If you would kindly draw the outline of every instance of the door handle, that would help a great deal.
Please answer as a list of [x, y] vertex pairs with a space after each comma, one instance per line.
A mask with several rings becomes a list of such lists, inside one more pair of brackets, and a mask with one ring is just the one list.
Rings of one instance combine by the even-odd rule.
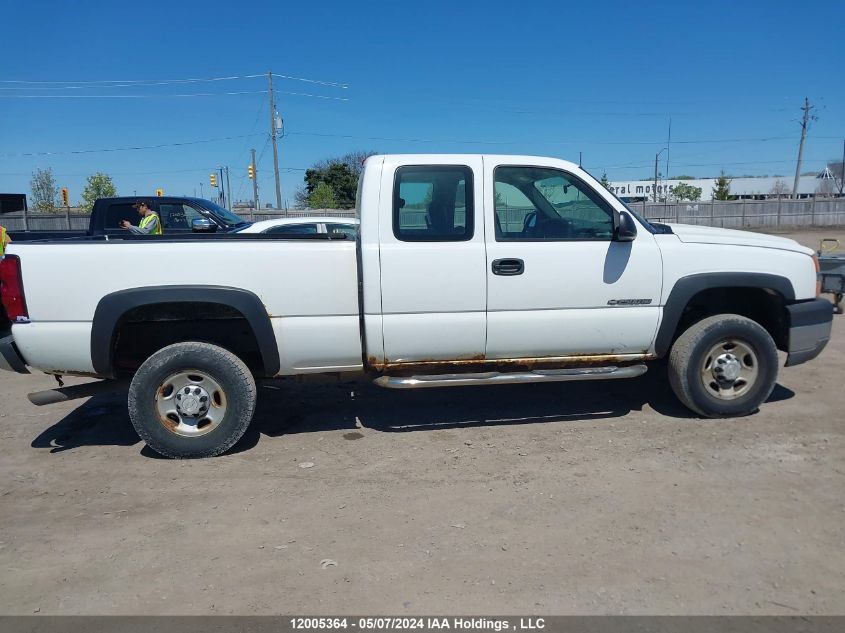
[[501, 259], [493, 260], [491, 268], [494, 275], [511, 276], [523, 274], [525, 268], [523, 260], [518, 258], [507, 258], [505, 259]]

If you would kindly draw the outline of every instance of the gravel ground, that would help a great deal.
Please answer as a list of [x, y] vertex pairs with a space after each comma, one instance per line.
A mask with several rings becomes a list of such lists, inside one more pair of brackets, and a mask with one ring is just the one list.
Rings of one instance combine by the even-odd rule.
[[[395, 392], [360, 383], [300, 386], [284, 381], [263, 387], [255, 424], [230, 454], [207, 461], [161, 460], [138, 440], [128, 419], [125, 400], [112, 395], [36, 409], [24, 399], [27, 392], [54, 386], [53, 378], [0, 373], [0, 614], [418, 614], [422, 613], [533, 614], [845, 614], [845, 438], [842, 381], [845, 369], [845, 317], [835, 318], [833, 339], [820, 360], [781, 371], [779, 385], [759, 413], [743, 419], [705, 421], [692, 418], [672, 397], [661, 365], [634, 381]], [[830, 232], [795, 236], [811, 247]]]

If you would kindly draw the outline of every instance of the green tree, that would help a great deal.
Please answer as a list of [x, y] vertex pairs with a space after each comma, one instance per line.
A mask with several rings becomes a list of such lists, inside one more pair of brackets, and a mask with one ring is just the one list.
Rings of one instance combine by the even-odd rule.
[[86, 185], [81, 194], [82, 202], [81, 208], [87, 213], [90, 213], [96, 200], [102, 198], [113, 197], [117, 195], [117, 190], [110, 176], [100, 172], [96, 172], [87, 178]]
[[333, 162], [340, 162], [346, 165], [353, 174], [355, 174], [356, 178], [360, 177], [363, 170], [363, 162], [370, 156], [376, 154], [376, 152], [370, 150], [364, 151], [358, 150], [346, 154], [339, 159], [337, 159]]
[[319, 182], [308, 196], [308, 206], [313, 209], [331, 209], [338, 208], [338, 203], [333, 188], [325, 182]]
[[359, 178], [363, 170], [363, 163], [365, 159], [377, 152], [360, 150], [347, 153], [343, 156], [315, 162], [306, 172], [304, 186], [295, 193], [295, 202], [301, 206], [310, 206], [310, 196], [321, 181], [329, 185], [333, 190], [338, 208], [354, 208]]
[[681, 201], [685, 200], [692, 201], [699, 201], [703, 191], [701, 187], [696, 187], [686, 183], [679, 183], [673, 187], [672, 194], [677, 200]]
[[604, 172], [601, 177], [600, 182], [600, 184], [604, 187], [609, 190], [611, 185], [611, 184], [607, 176], [606, 172]]
[[31, 197], [34, 209], [40, 212], [48, 212], [50, 213], [58, 211], [58, 200], [59, 190], [50, 168], [45, 169], [37, 169], [32, 173], [31, 184]]
[[307, 170], [305, 174], [305, 187], [309, 204], [311, 206], [311, 198], [319, 185], [324, 184], [328, 185], [333, 192], [336, 206], [329, 208], [336, 208], [349, 209], [354, 208], [358, 182], [358, 178], [345, 163], [337, 162], [331, 162], [324, 167], [317, 166]]
[[716, 180], [715, 186], [712, 190], [712, 196], [714, 200], [722, 200], [724, 201], [733, 199], [730, 193], [731, 178], [727, 177], [723, 170]]

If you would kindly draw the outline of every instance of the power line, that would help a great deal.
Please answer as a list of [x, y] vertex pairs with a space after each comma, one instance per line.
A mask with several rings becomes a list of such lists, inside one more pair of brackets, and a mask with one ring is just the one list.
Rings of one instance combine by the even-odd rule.
[[15, 153], [0, 154], [0, 157], [42, 156], [98, 153], [141, 150], [156, 149], [168, 147], [186, 146], [200, 144], [232, 140], [261, 135], [262, 134], [254, 134], [231, 136], [180, 142], [141, 146], [134, 146], [107, 148], [78, 150], [37, 152]]
[[[297, 77], [275, 73], [272, 73], [274, 77], [290, 80], [295, 80], [310, 83], [345, 89], [349, 88], [349, 84], [343, 83]], [[254, 75], [251, 77], [262, 77], [265, 75]]]
[[[58, 84], [63, 84], [68, 88], [87, 86], [114, 87], [123, 87], [139, 85], [163, 85], [193, 83], [214, 82], [245, 79], [262, 78], [266, 76], [264, 73], [254, 74], [214, 77], [208, 78], [156, 79], [93, 80], [0, 80], [2, 84], [42, 85], [47, 86]], [[291, 80], [345, 89], [349, 87], [349, 84], [275, 73], [275, 77], [287, 80]], [[74, 84], [77, 86], [67, 86], [67, 84]], [[45, 88], [49, 89], [59, 89], [57, 88]]]
[[[693, 163], [675, 164], [673, 168], [690, 167], [712, 167], [727, 166], [750, 165], [781, 164], [792, 163], [792, 160], [775, 160], [771, 161], [753, 161], [731, 162], [701, 163]], [[633, 169], [641, 169], [652, 166], [650, 162], [649, 163], [614, 165], [613, 166], [601, 167], [592, 166], [588, 168], [589, 170], [606, 169], [626, 170]], [[807, 159], [812, 162], [824, 162], [828, 159]]]
[[183, 83], [213, 82], [257, 77], [259, 75], [244, 75], [242, 76], [227, 76], [207, 78], [161, 79], [132, 79], [110, 80], [0, 80], [0, 83], [7, 84], [42, 85], [65, 84], [88, 85], [116, 84], [129, 85], [159, 85]]
[[[109, 171], [109, 175], [116, 176], [158, 175], [163, 174], [203, 172], [210, 170], [216, 169], [216, 165], [211, 167], [184, 169], [167, 169], [151, 171], [129, 172], [115, 172]], [[90, 173], [76, 173], [52, 172], [55, 177], [85, 177], [90, 175]], [[0, 172], [0, 176], [30, 176], [31, 172]]]
[[[250, 129], [250, 134], [254, 133], [256, 129], [261, 115], [263, 110], [264, 105], [264, 101], [260, 99], [258, 110], [256, 116], [252, 125]], [[249, 149], [250, 143], [249, 139], [247, 139], [244, 144], [241, 150], [237, 155], [239, 160], [242, 155]]]
[[267, 94], [263, 89], [258, 91], [240, 91], [209, 93], [162, 94], [132, 94], [128, 95], [124, 94], [114, 95], [83, 95], [79, 94], [45, 95], [13, 95], [1, 94], [0, 98], [35, 99], [94, 99], [98, 98], [115, 99], [167, 98], [174, 97], [178, 98], [193, 97], [223, 96], [234, 95], [257, 94]]
[[343, 101], [345, 102], [351, 99], [344, 97], [337, 97], [322, 95], [318, 95], [310, 93], [295, 92], [274, 90], [274, 93], [296, 96], [301, 96], [329, 100]]
[[[293, 135], [352, 139], [378, 141], [397, 142], [492, 145], [618, 145], [622, 146], [633, 145], [656, 145], [665, 144], [665, 141], [538, 141], [472, 140], [415, 138], [364, 136], [300, 131], [289, 131], [285, 134]], [[696, 140], [672, 140], [673, 144], [696, 144], [729, 143], [768, 142], [772, 141], [791, 139], [791, 136], [769, 136], [771, 137]]]
[[[228, 92], [206, 93], [164, 94], [98, 95], [65, 94], [59, 95], [14, 95], [0, 94], [0, 98], [13, 99], [96, 99], [100, 98], [111, 99], [147, 99], [200, 97], [223, 96], [257, 94], [267, 94], [268, 90], [258, 90], [256, 91], [234, 91]], [[299, 92], [279, 91], [274, 91], [281, 94], [329, 100], [350, 101], [345, 97], [336, 97]]]

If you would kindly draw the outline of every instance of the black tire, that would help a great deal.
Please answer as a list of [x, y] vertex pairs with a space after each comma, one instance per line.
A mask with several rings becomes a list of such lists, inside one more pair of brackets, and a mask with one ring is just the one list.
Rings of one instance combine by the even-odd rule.
[[[129, 414], [135, 430], [151, 449], [165, 456], [175, 458], [195, 458], [219, 455], [233, 446], [244, 434], [253, 416], [257, 395], [254, 378], [248, 368], [237, 356], [222, 348], [211, 344], [198, 342], [183, 342], [165, 347], [148, 358], [140, 367], [131, 381], [128, 397]], [[213, 425], [208, 421], [209, 431], [198, 431], [196, 435], [180, 434], [174, 422], [161, 414], [160, 400], [166, 393], [165, 383], [171, 377], [183, 374], [192, 376], [197, 385], [213, 385], [216, 390], [210, 400], [220, 400], [219, 417]], [[185, 420], [196, 420], [200, 416], [192, 417], [186, 415]], [[168, 396], [174, 392], [170, 386]], [[196, 428], [202, 428], [197, 421]]]
[[[704, 417], [713, 418], [742, 416], [755, 412], [770, 395], [776, 383], [778, 370], [778, 358], [776, 346], [768, 332], [756, 322], [742, 316], [731, 314], [722, 314], [706, 318], [692, 325], [675, 342], [669, 356], [669, 380], [674, 393], [685, 406]], [[756, 369], [753, 380], [730, 382], [725, 382], [712, 378], [708, 382], [704, 376], [705, 372], [715, 376], [715, 363], [711, 363], [713, 348], [732, 350], [730, 341], [737, 342], [751, 353], [745, 355], [739, 367], [744, 367], [746, 363], [755, 365]], [[735, 384], [740, 387], [734, 396]], [[727, 342], [726, 347], [719, 347], [722, 342]], [[723, 384], [726, 391], [720, 392]]]

